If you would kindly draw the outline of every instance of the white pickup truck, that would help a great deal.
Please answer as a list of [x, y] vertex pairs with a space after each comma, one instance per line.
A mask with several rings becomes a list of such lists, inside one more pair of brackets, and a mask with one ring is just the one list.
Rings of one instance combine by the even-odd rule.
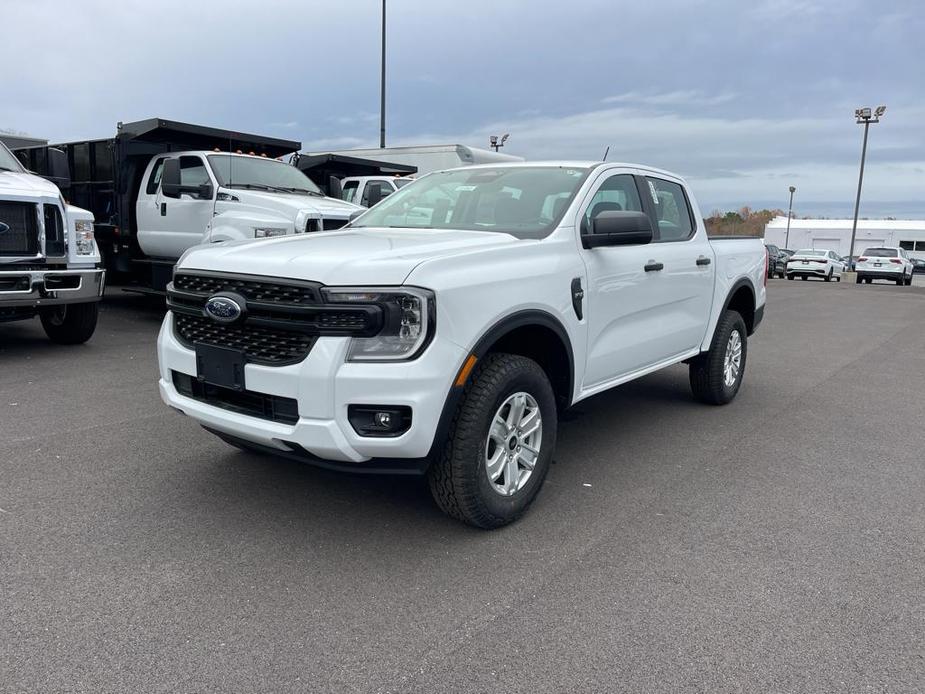
[[560, 411], [590, 396], [680, 361], [688, 363], [693, 394], [705, 403], [724, 404], [736, 397], [746, 365], [747, 340], [763, 318], [767, 254], [759, 239], [708, 240], [699, 210], [683, 179], [663, 171], [629, 164], [556, 162], [479, 166], [433, 173], [398, 191], [339, 231], [190, 250], [180, 261], [168, 293], [169, 310], [158, 338], [160, 392], [163, 400], [233, 445], [350, 471], [426, 472], [436, 503], [450, 515], [479, 527], [497, 527], [517, 518], [536, 496], [551, 463]]
[[[4, 144], [0, 142], [0, 322], [40, 317], [45, 332], [52, 341], [62, 344], [78, 344], [90, 339], [96, 327], [99, 301], [103, 292], [105, 272], [99, 266], [101, 258], [94, 239], [93, 216], [89, 211], [67, 204], [55, 184], [28, 171]], [[63, 151], [49, 150], [49, 163], [59, 169], [60, 179], [67, 176], [67, 163]]]

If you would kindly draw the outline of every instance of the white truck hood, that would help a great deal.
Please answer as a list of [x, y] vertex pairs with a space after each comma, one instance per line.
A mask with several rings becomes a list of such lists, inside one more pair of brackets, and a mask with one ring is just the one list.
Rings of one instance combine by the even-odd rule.
[[479, 250], [486, 247], [518, 243], [516, 238], [504, 233], [452, 230], [363, 229], [303, 234], [258, 241], [232, 242], [194, 247], [178, 263], [178, 270], [203, 270], [315, 281], [328, 285], [401, 285], [417, 265], [426, 260]]
[[323, 217], [332, 217], [340, 219], [346, 219], [355, 211], [365, 211], [365, 208], [335, 198], [270, 192], [237, 188], [223, 188], [222, 190], [238, 198], [238, 203], [228, 203], [222, 208], [233, 212], [241, 205], [253, 206], [255, 208], [275, 211], [287, 218], [293, 219], [301, 211], [313, 212], [319, 214]]
[[18, 197], [23, 197], [33, 195], [37, 196], [57, 198], [60, 194], [58, 188], [49, 181], [31, 173], [0, 171], [0, 195], [5, 193], [14, 194]]

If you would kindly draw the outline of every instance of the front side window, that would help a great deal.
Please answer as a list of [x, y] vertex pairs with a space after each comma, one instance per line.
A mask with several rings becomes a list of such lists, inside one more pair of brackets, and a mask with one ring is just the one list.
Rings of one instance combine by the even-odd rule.
[[231, 188], [240, 187], [277, 192], [323, 196], [318, 186], [296, 167], [274, 159], [238, 155], [220, 154], [207, 155], [209, 162], [218, 181], [221, 186]]
[[521, 239], [540, 239], [552, 232], [591, 169], [584, 167], [532, 166], [507, 166], [503, 167], [476, 167], [431, 173], [391, 195], [353, 223], [352, 227], [363, 227], [457, 229], [506, 233]]
[[653, 178], [647, 178], [651, 196], [656, 210], [659, 232], [659, 241], [682, 241], [690, 238], [693, 232], [692, 216], [683, 189], [679, 184], [661, 179]]
[[643, 210], [634, 177], [629, 174], [617, 174], [606, 179], [595, 193], [585, 212], [585, 219], [588, 229], [592, 219], [602, 212], [607, 211], [633, 211], [642, 212]]
[[197, 186], [211, 183], [205, 164], [199, 157], [191, 156], [182, 156], [180, 159], [180, 184], [183, 186]]

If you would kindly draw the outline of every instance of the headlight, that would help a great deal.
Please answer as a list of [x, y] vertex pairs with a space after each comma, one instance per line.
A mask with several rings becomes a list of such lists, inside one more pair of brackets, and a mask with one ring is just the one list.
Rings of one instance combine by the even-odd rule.
[[95, 254], [94, 241], [94, 226], [92, 221], [88, 220], [76, 220], [75, 224], [76, 240], [76, 253], [79, 255], [91, 255]]
[[286, 235], [288, 229], [286, 228], [263, 227], [265, 228], [255, 228], [255, 238], [267, 238]]
[[427, 346], [433, 335], [435, 327], [435, 297], [432, 291], [413, 287], [355, 287], [341, 288], [322, 288], [324, 299], [330, 303], [375, 304], [384, 310], [383, 328], [379, 334], [373, 337], [356, 337], [351, 339], [347, 354], [346, 361], [395, 361], [415, 358]]

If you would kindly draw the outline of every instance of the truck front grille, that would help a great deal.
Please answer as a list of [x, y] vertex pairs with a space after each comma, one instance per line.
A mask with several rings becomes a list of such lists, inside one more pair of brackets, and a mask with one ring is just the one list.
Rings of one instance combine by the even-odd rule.
[[35, 204], [22, 202], [0, 201], [0, 235], [0, 256], [34, 256], [39, 253], [37, 208]]
[[[224, 275], [203, 271], [178, 272], [167, 289], [167, 305], [174, 315], [175, 331], [179, 340], [191, 349], [200, 344], [231, 348], [243, 353], [247, 361], [274, 366], [296, 363], [307, 357], [317, 336], [345, 336], [368, 337], [378, 334], [386, 320], [384, 308], [375, 304], [364, 305], [328, 303], [324, 301], [319, 284], [292, 280], [276, 280], [244, 275]], [[209, 298], [217, 294], [232, 295], [242, 307], [242, 314], [234, 323], [217, 322], [204, 310]]]
[[198, 343], [235, 349], [243, 352], [248, 361], [276, 366], [298, 362], [307, 356], [314, 341], [312, 336], [292, 331], [264, 328], [245, 324], [239, 325], [225, 325], [216, 323], [209, 318], [174, 312], [174, 322], [176, 335], [184, 345], [192, 349]]

